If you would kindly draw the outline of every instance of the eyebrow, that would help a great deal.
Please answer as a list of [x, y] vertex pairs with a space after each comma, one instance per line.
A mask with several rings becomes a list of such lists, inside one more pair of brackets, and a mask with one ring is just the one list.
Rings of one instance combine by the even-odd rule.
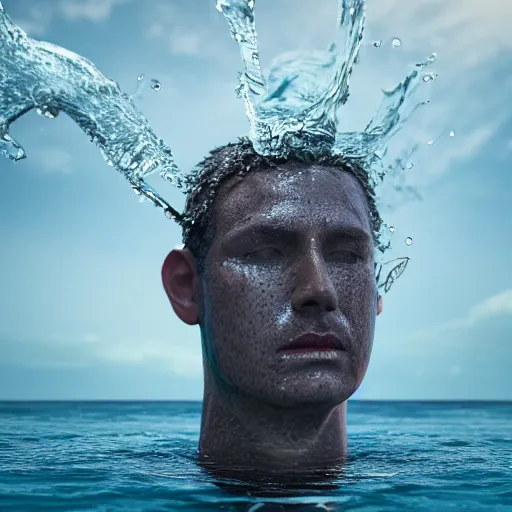
[[284, 226], [278, 226], [271, 224], [264, 224], [258, 223], [244, 226], [240, 228], [232, 230], [228, 235], [229, 240], [238, 240], [246, 238], [249, 239], [259, 239], [272, 240], [278, 238], [289, 240], [293, 238], [297, 238], [297, 231]]
[[[280, 239], [285, 239], [287, 240], [296, 239], [300, 236], [295, 228], [281, 225], [267, 224], [258, 223], [248, 225], [235, 229], [228, 233], [229, 240], [239, 240], [244, 238], [269, 240]], [[362, 244], [368, 244], [372, 241], [372, 237], [367, 231], [360, 227], [352, 225], [335, 225], [337, 226], [328, 227], [325, 236], [325, 241], [328, 243], [338, 240], [351, 241]]]
[[326, 240], [329, 241], [341, 239], [346, 240], [352, 240], [358, 243], [366, 244], [371, 243], [373, 239], [370, 233], [361, 227], [349, 225], [351, 226], [335, 226], [327, 231]]

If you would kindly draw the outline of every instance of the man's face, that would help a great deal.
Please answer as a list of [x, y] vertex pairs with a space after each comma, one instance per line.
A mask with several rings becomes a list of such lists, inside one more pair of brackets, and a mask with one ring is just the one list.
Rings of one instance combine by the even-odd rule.
[[[374, 270], [373, 245], [365, 195], [355, 177], [346, 172], [302, 164], [286, 164], [280, 168], [251, 174], [244, 178], [233, 178], [223, 186], [215, 202], [216, 231], [206, 262], [202, 283], [203, 306], [200, 320], [207, 363], [218, 383], [270, 404], [287, 407], [305, 405], [336, 405], [348, 399], [360, 385], [369, 363], [377, 311], [377, 294]], [[341, 340], [344, 350], [290, 353], [279, 349], [305, 333], [333, 334]]]

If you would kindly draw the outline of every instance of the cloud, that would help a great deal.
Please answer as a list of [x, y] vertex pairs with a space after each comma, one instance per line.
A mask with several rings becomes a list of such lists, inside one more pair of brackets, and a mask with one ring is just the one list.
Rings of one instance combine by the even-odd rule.
[[87, 333], [79, 336], [55, 336], [51, 338], [34, 341], [29, 339], [14, 341], [2, 340], [3, 351], [2, 360], [32, 368], [67, 368], [95, 366], [102, 364], [149, 366], [155, 366], [167, 368], [173, 374], [189, 378], [202, 378], [202, 357], [200, 343], [173, 342], [172, 340], [162, 340], [153, 338], [139, 339], [130, 339], [124, 338], [118, 339], [104, 338], [95, 333]]
[[474, 67], [500, 55], [504, 50], [512, 48], [512, 41], [509, 35], [509, 29], [512, 18], [512, 3], [507, 0], [487, 0], [484, 8], [480, 0], [452, 0], [448, 2], [441, 0], [419, 0], [405, 3], [401, 0], [368, 0], [368, 16], [370, 20], [386, 20], [392, 30], [397, 30], [407, 43], [420, 47], [428, 40], [443, 46], [443, 51], [457, 68], [465, 68]]
[[[429, 166], [429, 175], [438, 175], [450, 169], [460, 161], [468, 160], [480, 153], [484, 147], [492, 138], [499, 127], [500, 122], [492, 122], [480, 126], [468, 127], [460, 133], [456, 134], [455, 138], [443, 146], [443, 158], [439, 160], [435, 166]], [[445, 132], [444, 136], [446, 140], [448, 136]], [[435, 144], [433, 150], [438, 149]]]
[[420, 331], [416, 333], [411, 337], [414, 339], [420, 339], [429, 338], [431, 339], [449, 331], [464, 329], [468, 329], [485, 320], [500, 316], [512, 315], [512, 289], [509, 289], [481, 301], [472, 307], [464, 317], [452, 319], [436, 327]]
[[39, 5], [33, 6], [24, 14], [22, 18], [17, 18], [13, 21], [18, 25], [31, 37], [40, 37], [44, 35], [52, 20], [53, 20], [54, 14], [53, 9], [45, 8], [48, 6]]
[[189, 29], [185, 29], [181, 27], [166, 27], [162, 22], [156, 22], [152, 24], [147, 32], [148, 37], [157, 39], [167, 45], [171, 54], [189, 56], [201, 54], [201, 48], [203, 41], [198, 33], [192, 33]]
[[101, 22], [107, 20], [110, 16], [113, 9], [118, 6], [133, 1], [131, 0], [61, 0], [58, 5], [60, 9], [60, 13], [65, 19], [72, 20], [83, 19], [95, 22]]
[[178, 346], [169, 341], [163, 341], [154, 339], [134, 340], [126, 340], [114, 341], [109, 341], [101, 345], [97, 345], [96, 357], [98, 360], [118, 364], [154, 364], [165, 365], [176, 374], [187, 377], [202, 377], [202, 371], [201, 346], [190, 344]]
[[467, 317], [471, 324], [491, 317], [503, 315], [512, 314], [512, 288], [501, 293], [486, 299], [474, 306], [469, 312], [468, 317]]
[[55, 18], [62, 18], [71, 21], [83, 20], [90, 21], [97, 23], [106, 21], [117, 6], [133, 1], [134, 0], [61, 0], [57, 1], [39, 0], [36, 5], [30, 6], [25, 14], [21, 17], [14, 20], [30, 37], [41, 37], [46, 35], [48, 29]]
[[99, 339], [98, 335], [91, 333], [92, 334], [88, 334], [84, 335], [83, 340], [88, 343], [96, 343], [100, 342], [100, 337]]
[[[147, 37], [157, 40], [168, 48], [170, 53], [177, 56], [182, 56], [211, 55], [217, 53], [222, 45], [217, 35], [213, 33], [210, 24], [203, 23], [202, 20], [198, 19], [196, 10], [188, 12], [184, 7], [177, 8], [176, 5], [168, 3], [158, 3], [151, 12], [152, 20], [146, 32]], [[208, 4], [204, 4], [205, 12], [209, 8]]]
[[58, 173], [67, 174], [71, 172], [74, 159], [71, 153], [58, 147], [45, 147], [40, 149], [39, 154], [40, 159], [39, 162], [39, 168], [45, 172], [50, 173]]
[[[415, 172], [410, 173], [408, 182], [421, 187], [456, 166], [472, 160], [490, 143], [505, 121], [511, 119], [510, 109], [506, 108], [512, 73], [508, 71], [504, 60], [509, 57], [512, 44], [508, 28], [512, 20], [512, 3], [505, 0], [488, 0], [483, 10], [480, 0], [421, 0], [405, 3], [401, 0], [367, 0], [368, 35], [387, 38], [397, 34], [402, 40], [402, 47], [396, 52], [384, 53], [383, 57], [394, 67], [397, 60], [419, 58], [433, 51], [438, 52], [438, 59], [431, 69], [439, 73], [439, 79], [427, 87], [420, 85], [420, 89], [431, 95], [432, 103], [412, 118], [396, 138], [405, 147], [411, 147], [419, 141], [421, 149], [414, 158]], [[445, 134], [431, 148], [425, 144], [430, 139], [436, 139], [440, 134]], [[446, 135], [454, 128], [456, 135], [451, 139]], [[497, 70], [505, 65], [503, 73]]]
[[[504, 120], [511, 117], [508, 101], [509, 80], [512, 75], [507, 69], [505, 60], [510, 54], [512, 40], [509, 36], [509, 28], [512, 21], [512, 3], [507, 0], [489, 0], [483, 9], [480, 0], [420, 0], [413, 2], [402, 0], [367, 0], [367, 23], [360, 65], [355, 68], [352, 78], [351, 97], [339, 116], [353, 129], [361, 129], [375, 112], [373, 102], [380, 94], [379, 87], [389, 87], [405, 77], [410, 65], [437, 51], [438, 59], [430, 68], [439, 74], [439, 79], [429, 84], [419, 84], [419, 99], [431, 98], [431, 104], [414, 115], [396, 137], [399, 148], [411, 148], [418, 142], [421, 148], [414, 161], [419, 172], [410, 173], [411, 183], [424, 185], [461, 162], [474, 158], [492, 138]], [[282, 30], [284, 4], [278, 3], [274, 17], [268, 16], [260, 4], [256, 5], [257, 27], [261, 49], [287, 48], [306, 48], [321, 47], [334, 38], [335, 1], [317, 2], [313, 18], [310, 0], [297, 0], [286, 18], [286, 30]], [[453, 129], [457, 132], [455, 138], [442, 137], [432, 148], [426, 143]], [[401, 48], [392, 49], [390, 41], [395, 36], [401, 37]], [[373, 48], [371, 42], [377, 38], [385, 41], [381, 48]], [[500, 64], [505, 71], [498, 76], [496, 64]], [[397, 154], [393, 151], [389, 151], [390, 160]], [[486, 93], [492, 86], [493, 94]]]
[[189, 31], [181, 29], [177, 29], [170, 34], [170, 49], [173, 54], [178, 55], [196, 55], [200, 53], [201, 39], [198, 33], [190, 33]]
[[[377, 109], [369, 110], [369, 106], [380, 97], [380, 87], [390, 87], [406, 76], [410, 65], [437, 51], [438, 59], [431, 69], [439, 73], [439, 79], [431, 84], [420, 84], [419, 93], [422, 100], [431, 97], [432, 103], [412, 118], [392, 143], [389, 159], [393, 160], [402, 149], [410, 148], [419, 142], [421, 150], [414, 156], [415, 171], [408, 176], [408, 184], [423, 186], [456, 166], [477, 156], [490, 141], [510, 112], [506, 107], [506, 81], [493, 75], [496, 60], [504, 56], [504, 51], [512, 47], [512, 39], [508, 37], [510, 21], [512, 17], [512, 3], [504, 0], [489, 0], [484, 13], [476, 0], [419, 0], [415, 2], [400, 0], [367, 0], [367, 29], [361, 63], [354, 71], [351, 97], [340, 116], [351, 129], [362, 129]], [[326, 1], [315, 3], [315, 17], [311, 16], [311, 0], [297, 0], [291, 12], [284, 2], [278, 2], [270, 9], [261, 4], [256, 5], [256, 21], [263, 68], [267, 67], [276, 51], [325, 47], [335, 36], [336, 2]], [[220, 13], [214, 13], [216, 23], [204, 23], [197, 8], [193, 11], [174, 3], [159, 3], [151, 12], [151, 22], [146, 34], [165, 45], [173, 55], [213, 55], [220, 69], [227, 61], [241, 65], [235, 43], [228, 36], [228, 27]], [[395, 35], [402, 39], [402, 47], [392, 50], [389, 41]], [[379, 49], [371, 47], [371, 41], [378, 38], [389, 42]], [[438, 138], [442, 134], [446, 134], [433, 147], [426, 145], [429, 140]], [[483, 94], [491, 85], [495, 88], [495, 95]], [[446, 136], [452, 128], [457, 132], [453, 139]], [[233, 72], [232, 83], [237, 82]]]

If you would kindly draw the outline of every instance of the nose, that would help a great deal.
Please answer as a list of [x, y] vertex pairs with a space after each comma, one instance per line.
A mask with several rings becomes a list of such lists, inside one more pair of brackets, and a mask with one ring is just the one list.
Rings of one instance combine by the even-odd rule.
[[294, 310], [298, 312], [313, 311], [323, 312], [330, 311], [335, 311], [338, 307], [338, 301], [335, 289], [328, 273], [328, 270], [322, 255], [315, 250], [311, 250], [309, 254], [305, 254], [302, 258], [298, 267], [298, 272], [296, 278], [296, 283], [292, 297], [292, 306]]

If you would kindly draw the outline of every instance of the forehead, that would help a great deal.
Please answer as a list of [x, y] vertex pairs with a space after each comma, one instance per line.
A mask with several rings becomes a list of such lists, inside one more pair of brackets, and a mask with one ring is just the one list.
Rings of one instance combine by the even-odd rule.
[[247, 224], [252, 224], [259, 221], [298, 230], [319, 230], [326, 226], [333, 226], [337, 228], [356, 227], [370, 232], [367, 198], [356, 178], [349, 172], [330, 167], [295, 163], [288, 163], [279, 167], [252, 173], [243, 178], [233, 177], [222, 186], [216, 199], [214, 209], [216, 224], [216, 236], [221, 236]]

